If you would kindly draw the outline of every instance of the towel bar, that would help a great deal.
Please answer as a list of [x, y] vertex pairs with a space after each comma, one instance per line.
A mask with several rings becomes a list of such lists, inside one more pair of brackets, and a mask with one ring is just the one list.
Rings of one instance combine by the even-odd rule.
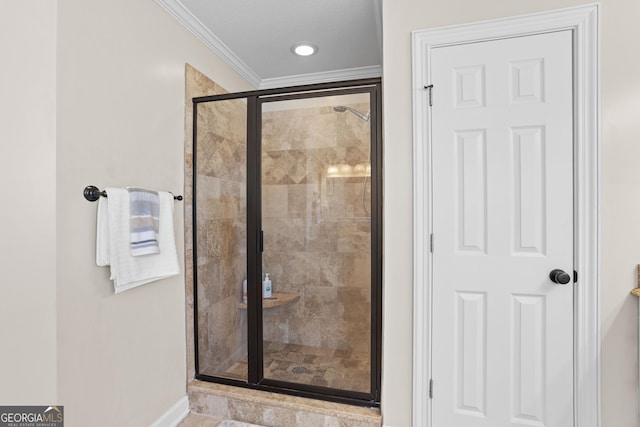
[[[98, 200], [101, 197], [107, 197], [106, 191], [101, 191], [96, 187], [92, 185], [88, 185], [90, 186], [85, 187], [83, 194], [86, 200], [93, 202]], [[174, 196], [174, 200], [182, 201], [184, 196], [178, 195], [179, 196]]]

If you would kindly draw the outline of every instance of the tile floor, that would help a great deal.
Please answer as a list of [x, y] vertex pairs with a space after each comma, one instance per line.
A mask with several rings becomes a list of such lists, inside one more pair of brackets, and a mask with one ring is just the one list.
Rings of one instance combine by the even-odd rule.
[[[353, 391], [370, 392], [370, 359], [369, 354], [277, 342], [264, 342], [264, 360], [265, 364], [264, 373], [265, 378], [296, 383], [306, 384]], [[223, 375], [230, 378], [243, 380], [247, 378], [247, 362], [246, 360], [233, 364]]]
[[190, 413], [177, 427], [262, 427], [255, 424], [251, 424], [238, 421], [222, 420], [212, 417]]

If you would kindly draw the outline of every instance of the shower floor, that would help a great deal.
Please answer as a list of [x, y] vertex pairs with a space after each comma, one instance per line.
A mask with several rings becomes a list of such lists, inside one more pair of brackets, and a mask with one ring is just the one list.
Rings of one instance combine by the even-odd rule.
[[[324, 348], [277, 342], [264, 342], [264, 377], [268, 379], [340, 389], [364, 392], [370, 392], [370, 359], [369, 354], [362, 352], [344, 351]], [[247, 379], [247, 363], [246, 359], [232, 365], [225, 373], [224, 377], [243, 380]]]

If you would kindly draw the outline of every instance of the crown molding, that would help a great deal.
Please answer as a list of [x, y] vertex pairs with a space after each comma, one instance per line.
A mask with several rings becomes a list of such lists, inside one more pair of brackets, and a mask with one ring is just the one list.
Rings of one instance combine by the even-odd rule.
[[258, 89], [264, 89], [284, 87], [329, 82], [382, 77], [382, 66], [368, 66], [363, 67], [304, 74], [280, 77], [263, 79]]
[[234, 70], [249, 82], [257, 89], [265, 89], [337, 81], [373, 78], [380, 77], [382, 73], [382, 66], [371, 66], [323, 72], [296, 75], [263, 79], [258, 75], [214, 34], [178, 0], [154, 0], [159, 5], [202, 42]]
[[180, 0], [155, 0], [161, 7], [171, 15], [189, 31], [193, 34], [233, 69], [257, 88], [259, 88], [262, 82], [261, 78], [232, 51], [196, 17], [184, 6]]

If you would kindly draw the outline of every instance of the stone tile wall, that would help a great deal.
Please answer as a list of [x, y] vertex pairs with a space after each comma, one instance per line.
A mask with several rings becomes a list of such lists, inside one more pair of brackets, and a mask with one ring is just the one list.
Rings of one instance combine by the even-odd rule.
[[[236, 303], [241, 299], [241, 284], [246, 275], [246, 102], [238, 100], [198, 104], [198, 123], [196, 147], [197, 223], [197, 265], [198, 285], [197, 292], [199, 373], [211, 375], [222, 375], [234, 362], [247, 357], [247, 336], [246, 311], [237, 309]], [[191, 97], [225, 93], [223, 89], [191, 67], [187, 65], [187, 130], [186, 159], [187, 165], [186, 194], [192, 195], [191, 181], [193, 172], [190, 114], [192, 114]], [[188, 340], [193, 341], [193, 287], [191, 217], [190, 212], [186, 217], [186, 245], [188, 249], [186, 264], [189, 268], [187, 286]], [[193, 205], [190, 197], [185, 201], [190, 211]], [[190, 359], [190, 379], [193, 371]], [[189, 358], [192, 358], [193, 350], [189, 350]]]
[[246, 103], [242, 100], [227, 100], [198, 105], [198, 129], [196, 174], [197, 178], [197, 227], [198, 303], [200, 372], [211, 375], [221, 375], [237, 360], [247, 357], [246, 310], [238, 310], [237, 303], [242, 296], [241, 287], [246, 274]]
[[[328, 177], [328, 167], [344, 164], [354, 167], [368, 162], [370, 138], [369, 123], [350, 113], [337, 113], [330, 107], [263, 112], [263, 180], [262, 195], [265, 248], [263, 255], [263, 269], [270, 273], [274, 291], [300, 295], [300, 299], [293, 304], [264, 311], [264, 340], [369, 353], [370, 345], [370, 266], [371, 254], [370, 202], [371, 188], [368, 176], [365, 189], [364, 177]], [[368, 104], [350, 105], [362, 111], [368, 111]]]
[[185, 276], [186, 287], [185, 292], [186, 302], [187, 372], [187, 380], [191, 381], [195, 376], [195, 358], [194, 301], [193, 236], [193, 224], [192, 220], [193, 208], [193, 189], [192, 185], [193, 173], [193, 109], [192, 98], [202, 96], [226, 93], [225, 90], [196, 69], [186, 63], [185, 68], [185, 176], [184, 206], [185, 230]]
[[224, 419], [236, 420], [269, 427], [299, 426], [312, 427], [382, 427], [382, 417], [378, 408], [366, 408], [267, 392], [198, 381], [193, 381], [189, 387], [189, 396], [190, 406], [192, 413], [210, 415]]

